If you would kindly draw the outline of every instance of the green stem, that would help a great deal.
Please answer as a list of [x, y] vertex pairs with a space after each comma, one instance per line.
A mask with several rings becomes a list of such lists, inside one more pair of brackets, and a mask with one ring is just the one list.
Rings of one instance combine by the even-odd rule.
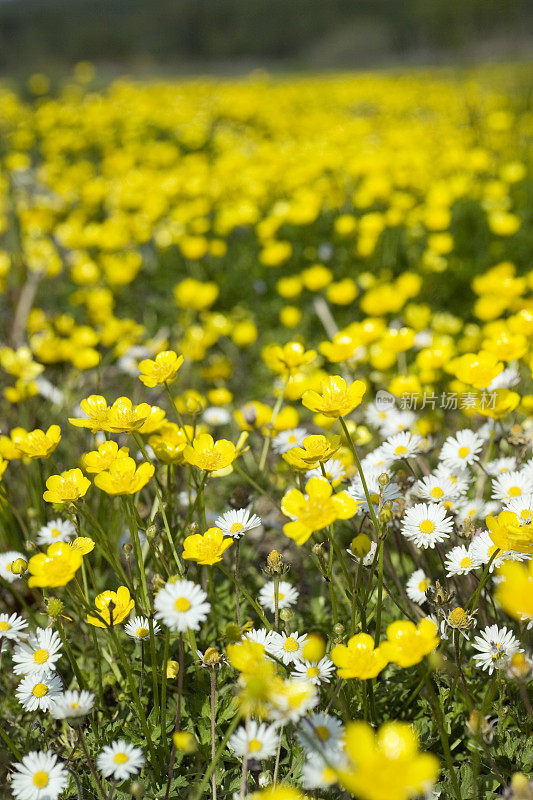
[[210, 765], [204, 775], [192, 800], [199, 800], [201, 797], [211, 777], [214, 773], [218, 763], [225, 750], [227, 742], [237, 726], [240, 718], [237, 713], [228, 728], [215, 753]]

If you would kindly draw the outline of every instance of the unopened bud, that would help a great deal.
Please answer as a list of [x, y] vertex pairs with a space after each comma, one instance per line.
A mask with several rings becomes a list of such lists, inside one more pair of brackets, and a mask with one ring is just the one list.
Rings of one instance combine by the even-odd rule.
[[169, 660], [168, 659], [166, 667], [166, 675], [167, 679], [171, 680], [177, 678], [179, 673], [179, 664], [177, 661]]
[[280, 612], [280, 616], [281, 620], [285, 622], [289, 622], [294, 616], [294, 612], [289, 608], [283, 608]]
[[312, 634], [308, 636], [303, 648], [303, 656], [306, 661], [318, 662], [324, 657], [326, 650], [326, 644], [323, 638], [317, 634]]
[[283, 571], [283, 559], [280, 553], [276, 550], [272, 550], [269, 554], [267, 558], [267, 567], [270, 574], [281, 574]]
[[148, 539], [152, 539], [156, 537], [158, 532], [157, 528], [156, 526], [152, 524], [146, 529], [146, 536]]
[[367, 534], [362, 533], [352, 539], [351, 548], [350, 548], [352, 552], [357, 558], [362, 559], [370, 552], [371, 548], [371, 541]]
[[264, 788], [268, 786], [272, 783], [272, 776], [270, 772], [266, 771], [262, 771], [258, 777], [259, 788]]
[[10, 563], [7, 568], [14, 574], [19, 576], [25, 573], [28, 567], [28, 563], [25, 559], [21, 558], [17, 558], [17, 559]]
[[529, 780], [528, 776], [522, 773], [516, 773], [512, 775], [510, 787], [512, 794], [509, 796], [514, 800], [533, 800], [533, 782]]
[[193, 753], [197, 748], [197, 742], [193, 734], [187, 731], [176, 731], [173, 735], [173, 742], [177, 750], [187, 754]]
[[132, 544], [130, 542], [126, 542], [123, 546], [123, 552], [125, 553], [126, 557], [129, 557], [132, 552], [133, 548]]
[[389, 476], [385, 471], [378, 476], [378, 481], [379, 485], [383, 488], [389, 484], [390, 478]]
[[145, 790], [144, 784], [139, 781], [133, 781], [130, 785], [130, 792], [133, 797], [140, 798], [144, 795], [144, 788]]
[[342, 623], [338, 623], [333, 627], [333, 631], [336, 636], [342, 636], [344, 633], [344, 626]]
[[222, 656], [218, 650], [213, 647], [208, 647], [203, 656], [203, 661], [206, 666], [210, 667], [214, 667], [218, 665], [222, 660]]

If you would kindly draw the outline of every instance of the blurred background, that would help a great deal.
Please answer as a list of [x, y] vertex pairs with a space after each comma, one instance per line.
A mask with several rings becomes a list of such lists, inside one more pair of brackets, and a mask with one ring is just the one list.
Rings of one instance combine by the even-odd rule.
[[528, 58], [533, 50], [533, 3], [523, 0], [0, 0], [0, 72], [14, 74], [35, 70], [60, 71], [81, 60], [91, 60], [103, 68], [143, 72], [150, 71], [194, 72], [203, 71], [239, 72], [262, 67], [276, 70], [353, 68], [415, 64], [466, 63]]

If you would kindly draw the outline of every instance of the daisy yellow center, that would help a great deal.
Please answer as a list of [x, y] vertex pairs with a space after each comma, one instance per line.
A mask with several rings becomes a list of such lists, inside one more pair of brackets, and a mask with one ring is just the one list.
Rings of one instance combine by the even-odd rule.
[[41, 698], [48, 694], [48, 687], [43, 683], [37, 683], [33, 688], [32, 693], [34, 697]]
[[437, 498], [438, 498], [442, 497], [444, 493], [442, 489], [441, 488], [437, 486], [432, 489], [430, 493], [432, 497]]
[[61, 533], [57, 528], [53, 528], [50, 533], [50, 534], [52, 538], [56, 538], [60, 536], [61, 534]]
[[418, 585], [418, 587], [419, 591], [424, 592], [427, 590], [428, 586], [428, 582], [425, 578], [423, 579], [422, 579]]
[[248, 748], [250, 752], [257, 752], [261, 749], [262, 745], [260, 741], [257, 739], [252, 739], [249, 743]]
[[113, 759], [116, 764], [123, 764], [127, 762], [128, 758], [127, 754], [126, 754], [122, 752], [118, 752], [114, 755]]
[[420, 524], [419, 529], [420, 527], [420, 531], [424, 534], [430, 534], [434, 532], [435, 528], [435, 524], [430, 520], [423, 520]]
[[458, 453], [458, 454], [460, 458], [464, 458], [469, 454], [470, 450], [471, 449], [465, 446], [463, 446], [459, 448]]
[[293, 435], [290, 435], [288, 438], [288, 442], [292, 444], [293, 443], [297, 441], [297, 437]]
[[319, 737], [322, 741], [325, 741], [330, 738], [330, 733], [327, 727], [322, 725], [323, 726], [317, 726], [316, 728], [316, 732]]
[[49, 782], [49, 777], [47, 772], [41, 770], [36, 772], [33, 776], [33, 785], [39, 789], [47, 786]]
[[307, 676], [310, 678], [316, 677], [319, 673], [319, 671], [318, 667], [314, 666], [307, 668]]
[[177, 598], [174, 604], [174, 609], [179, 612], [184, 612], [188, 611], [191, 607], [191, 603], [188, 599], [184, 597], [179, 597], [181, 598]]
[[290, 638], [287, 638], [283, 645], [283, 649], [287, 651], [288, 652], [294, 652], [298, 650], [298, 644], [297, 640], [293, 637], [288, 637]]
[[144, 638], [149, 632], [149, 630], [145, 627], [139, 627], [136, 631], [136, 636], [139, 638]]
[[73, 702], [72, 704], [71, 702], [71, 707], [73, 710], [77, 710], [79, 707], [79, 703], [75, 702]]
[[408, 452], [408, 450], [405, 446], [401, 445], [400, 445], [396, 447], [395, 452], [396, 455], [403, 455]]
[[8, 622], [4, 621], [0, 621], [0, 631], [5, 632], [9, 630], [10, 628], [10, 626]]
[[463, 568], [467, 568], [471, 566], [472, 562], [472, 560], [467, 556], [466, 556], [461, 559], [460, 563], [460, 567]]
[[41, 648], [34, 652], [34, 659], [35, 663], [39, 664], [43, 664], [48, 660], [49, 656], [49, 652], [46, 650]]
[[285, 596], [285, 594], [280, 592], [278, 594], [278, 600], [282, 600]]
[[230, 529], [230, 533], [235, 533], [239, 532], [244, 528], [243, 524], [239, 522], [236, 522], [231, 525]]
[[379, 503], [379, 494], [375, 493], [374, 493], [370, 495], [370, 496], [372, 503]]
[[509, 495], [512, 497], [520, 496], [522, 493], [521, 488], [517, 486], [513, 486], [509, 488]]

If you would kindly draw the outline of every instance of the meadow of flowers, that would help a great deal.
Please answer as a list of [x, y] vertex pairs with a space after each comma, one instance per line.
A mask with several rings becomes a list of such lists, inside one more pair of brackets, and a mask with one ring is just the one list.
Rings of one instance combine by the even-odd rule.
[[533, 576], [533, 269], [533, 197], [527, 150], [533, 127], [522, 67], [471, 71], [274, 78], [260, 72], [244, 79], [101, 83], [88, 63], [60, 83], [36, 74], [24, 85], [0, 86], [0, 772], [3, 796], [26, 800], [146, 798], [150, 800], [294, 800], [355, 797], [361, 800], [533, 798], [532, 678]]

